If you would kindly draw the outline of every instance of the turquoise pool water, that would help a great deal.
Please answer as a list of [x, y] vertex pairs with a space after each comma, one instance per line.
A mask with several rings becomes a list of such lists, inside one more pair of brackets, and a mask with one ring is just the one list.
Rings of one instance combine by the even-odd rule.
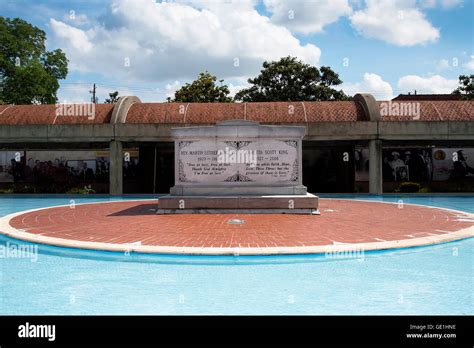
[[[145, 255], [99, 252], [40, 246], [36, 261], [31, 258], [0, 257], [0, 314], [374, 314], [474, 314], [474, 257], [474, 238], [462, 241], [427, 247], [367, 253], [352, 259], [335, 259], [314, 255], [301, 256], [221, 257]], [[397, 202], [411, 203], [441, 207], [474, 213], [474, 197], [456, 196], [386, 196], [382, 197], [337, 195], [332, 197]], [[13, 212], [34, 208], [70, 204], [70, 198], [0, 198], [0, 217]], [[78, 203], [115, 200], [107, 198], [73, 198]], [[18, 242], [0, 236], [0, 248]]]

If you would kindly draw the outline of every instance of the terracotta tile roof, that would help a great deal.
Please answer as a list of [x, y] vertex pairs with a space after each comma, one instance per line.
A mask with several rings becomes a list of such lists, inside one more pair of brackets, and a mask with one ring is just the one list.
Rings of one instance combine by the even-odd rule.
[[[411, 104], [413, 110], [417, 110], [419, 104], [419, 121], [474, 121], [474, 101], [391, 101], [392, 109], [394, 104], [399, 103], [399, 108], [401, 110], [400, 103], [407, 103]], [[416, 114], [410, 115], [390, 115], [386, 116], [382, 115], [382, 121], [399, 121], [416, 120]], [[380, 108], [383, 104], [381, 103], [386, 103], [387, 108], [390, 108], [388, 102], [379, 102]]]
[[109, 123], [112, 113], [114, 104], [95, 104], [95, 115], [93, 119], [89, 117], [86, 108], [85, 110], [83, 104], [70, 104], [75, 111], [75, 115], [67, 115], [67, 110], [64, 108], [65, 116], [56, 116], [56, 105], [52, 104], [50, 105], [0, 105], [0, 124], [96, 124]]
[[331, 122], [338, 121], [369, 121], [369, 116], [365, 114], [364, 110], [360, 104], [355, 102], [339, 101], [335, 101], [333, 102], [306, 102], [304, 103], [306, 110], [308, 122], [318, 122], [327, 121]]
[[[136, 103], [131, 106], [127, 114], [126, 123], [197, 123], [214, 123], [221, 120], [238, 119], [243, 119], [259, 121], [265, 123], [284, 123], [369, 121], [368, 117], [359, 103], [352, 101], [326, 102], [282, 102], [260, 103]], [[89, 119], [87, 115], [61, 116], [56, 116], [56, 105], [0, 105], [0, 124], [93, 124], [110, 123], [113, 108], [113, 104], [95, 104], [95, 119]], [[420, 106], [420, 121], [474, 121], [474, 101], [406, 101]], [[392, 116], [382, 116], [382, 121], [400, 121], [413, 120], [413, 116]], [[379, 106], [389, 101], [385, 102], [378, 102]], [[392, 105], [398, 101], [391, 101]]]
[[258, 121], [265, 123], [294, 123], [336, 121], [347, 121], [368, 120], [363, 109], [358, 103], [349, 101], [341, 102], [282, 102], [260, 103], [149, 103], [133, 104], [128, 112], [126, 123], [214, 123], [218, 121], [233, 119], [244, 119]]
[[237, 103], [136, 103], [131, 106], [127, 114], [126, 123], [215, 123], [216, 121], [244, 118], [244, 105]]
[[461, 95], [453, 94], [399, 94], [398, 96], [392, 99], [393, 100], [403, 100], [424, 101], [432, 101], [453, 100], [461, 100], [462, 96]]

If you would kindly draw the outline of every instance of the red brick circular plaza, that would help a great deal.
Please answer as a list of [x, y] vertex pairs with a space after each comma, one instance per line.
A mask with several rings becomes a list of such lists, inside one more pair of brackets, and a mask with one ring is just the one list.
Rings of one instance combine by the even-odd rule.
[[320, 204], [321, 215], [261, 214], [198, 214], [156, 215], [157, 201], [123, 201], [48, 208], [7, 216], [8, 232], [3, 227], [2, 232], [13, 237], [49, 244], [93, 249], [120, 250], [133, 246], [132, 251], [210, 254], [227, 254], [238, 249], [243, 254], [303, 253], [322, 252], [334, 246], [350, 245], [368, 249], [383, 249], [439, 243], [473, 236], [474, 222], [473, 215], [444, 209], [404, 204], [392, 204], [362, 201], [331, 199], [321, 199]]

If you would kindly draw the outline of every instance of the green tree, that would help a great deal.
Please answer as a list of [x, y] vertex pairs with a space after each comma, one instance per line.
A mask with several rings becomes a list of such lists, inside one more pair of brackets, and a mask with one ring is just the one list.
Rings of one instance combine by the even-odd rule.
[[282, 57], [279, 61], [263, 62], [263, 68], [258, 76], [248, 80], [251, 86], [238, 92], [234, 99], [249, 102], [290, 101], [312, 101], [335, 100], [347, 100], [350, 98], [341, 90], [337, 90], [331, 87], [339, 85], [342, 83], [337, 74], [329, 67], [324, 66], [319, 69], [313, 66], [306, 64], [294, 57]]
[[191, 83], [186, 83], [185, 85], [175, 92], [174, 99], [168, 98], [169, 103], [170, 102], [233, 102], [232, 98], [229, 96], [230, 92], [228, 86], [222, 84], [224, 80], [219, 80], [220, 85], [216, 84], [217, 77], [207, 72], [200, 73], [197, 79]]
[[68, 70], [67, 65], [68, 61], [63, 51], [59, 49], [52, 51], [45, 51], [46, 35], [44, 31], [19, 18], [12, 19], [0, 17], [0, 100], [5, 103], [18, 104], [25, 104], [38, 103], [51, 104], [57, 102], [57, 91], [59, 87], [58, 80], [66, 78]]
[[466, 76], [468, 75], [460, 75], [459, 78], [459, 87], [451, 93], [461, 95], [462, 99], [466, 99], [469, 100], [474, 99], [474, 75]]
[[119, 95], [118, 97], [119, 92], [117, 91], [113, 91], [115, 92], [109, 93], [109, 98], [105, 99], [104, 103], [108, 103], [112, 104], [116, 103], [119, 99]]

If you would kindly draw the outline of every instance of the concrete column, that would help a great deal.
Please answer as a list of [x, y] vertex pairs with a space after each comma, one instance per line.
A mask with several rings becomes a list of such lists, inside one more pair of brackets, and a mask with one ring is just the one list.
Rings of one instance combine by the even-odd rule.
[[369, 143], [369, 193], [378, 195], [383, 193], [383, 189], [382, 160], [382, 140], [370, 140]]
[[109, 193], [112, 195], [119, 195], [123, 193], [123, 163], [122, 146], [122, 142], [113, 140], [110, 143], [110, 156], [109, 179]]

